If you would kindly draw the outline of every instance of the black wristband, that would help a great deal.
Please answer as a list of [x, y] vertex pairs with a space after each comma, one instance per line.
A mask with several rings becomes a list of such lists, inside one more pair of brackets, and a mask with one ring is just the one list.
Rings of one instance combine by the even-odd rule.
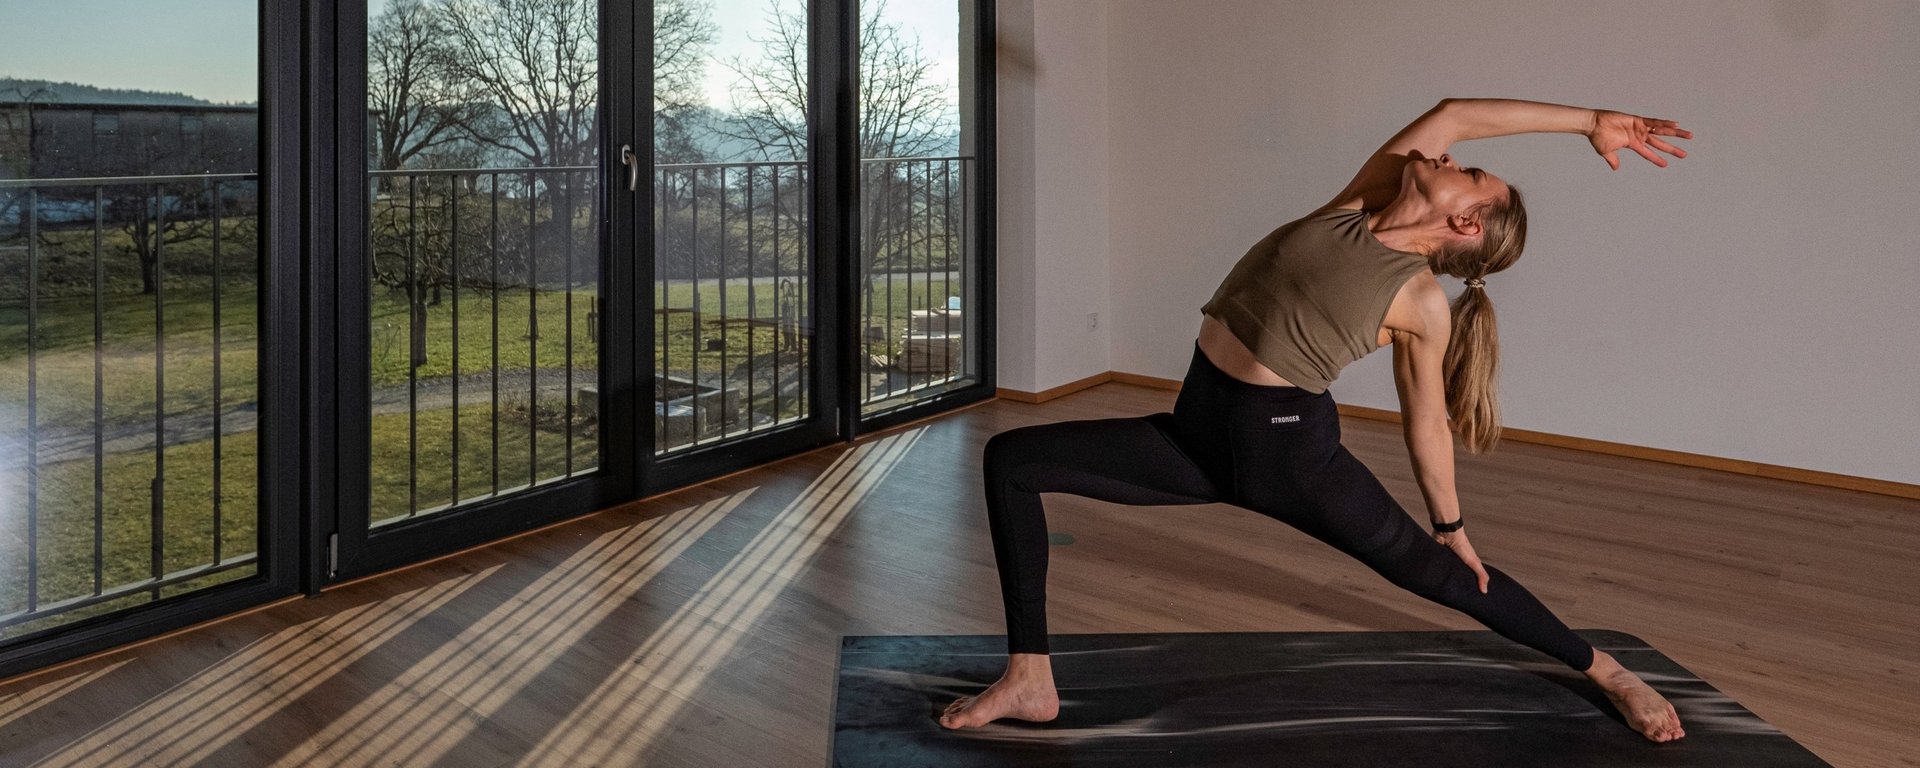
[[1443, 533], [1457, 531], [1464, 525], [1464, 519], [1463, 517], [1449, 523], [1434, 523], [1432, 527], [1434, 531]]

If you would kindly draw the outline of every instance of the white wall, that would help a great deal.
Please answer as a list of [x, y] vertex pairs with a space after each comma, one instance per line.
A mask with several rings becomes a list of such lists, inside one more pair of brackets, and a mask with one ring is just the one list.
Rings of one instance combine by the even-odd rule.
[[[1110, 348], [1109, 280], [1114, 267], [1109, 259], [1109, 136], [1107, 3], [1096, 0], [1014, 0], [995, 7], [1003, 44], [1015, 50], [1044, 51], [1040, 72], [1035, 77], [1001, 76], [996, 94], [999, 148], [997, 265], [998, 375], [1000, 387], [1034, 392], [1114, 369]], [[1089, 329], [1088, 313], [1098, 314], [1098, 326]]]
[[[1920, 484], [1920, 258], [1913, 233], [1920, 171], [1920, 4], [1908, 0], [1660, 2], [1268, 2], [1209, 0], [1040, 3], [1029, 26], [1040, 71], [1030, 84], [1030, 208], [1001, 186], [1002, 338], [1031, 334], [1030, 348], [1005, 347], [1001, 359], [1012, 389], [1045, 389], [1100, 369], [1099, 339], [1068, 320], [1083, 307], [1111, 301], [1101, 324], [1113, 328], [1106, 368], [1177, 379], [1184, 372], [1204, 301], [1230, 266], [1261, 234], [1327, 201], [1384, 139], [1442, 97], [1511, 97], [1608, 108], [1675, 119], [1695, 133], [1687, 158], [1661, 170], [1629, 152], [1615, 173], [1575, 134], [1497, 138], [1455, 145], [1456, 158], [1500, 173], [1530, 196], [1529, 251], [1513, 269], [1488, 278], [1502, 329], [1502, 403], [1508, 426]], [[1341, 402], [1397, 409], [1387, 350], [1345, 369], [1332, 390]], [[1017, 177], [1021, 126], [1001, 126], [1002, 179]], [[1035, 278], [1025, 321], [1009, 284], [1024, 257]], [[1032, 230], [1029, 251], [1007, 241], [1024, 216]], [[1002, 71], [1001, 98], [1019, 92], [1019, 76]], [[1002, 35], [1020, 18], [1002, 11]]]

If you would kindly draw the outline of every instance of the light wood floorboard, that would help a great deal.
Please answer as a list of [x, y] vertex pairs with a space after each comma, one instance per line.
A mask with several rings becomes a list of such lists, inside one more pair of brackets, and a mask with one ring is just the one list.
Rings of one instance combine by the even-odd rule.
[[[837, 446], [439, 561], [354, 584], [0, 685], [0, 764], [86, 765], [826, 765], [838, 642], [842, 634], [1000, 634], [1003, 624], [980, 487], [979, 451], [993, 433], [1028, 424], [1170, 410], [1174, 392], [1111, 382], [1039, 405], [998, 400], [846, 446]], [[1521, 443], [1507, 443], [1488, 457], [1457, 453], [1460, 497], [1481, 555], [1520, 580], [1573, 627], [1618, 629], [1639, 636], [1837, 766], [1920, 766], [1920, 501]], [[1059, 494], [1047, 496], [1050, 527], [1077, 539], [1052, 551], [1051, 620], [1055, 632], [1149, 632], [1482, 629], [1468, 617], [1401, 591], [1345, 556], [1277, 522], [1233, 506], [1125, 507]], [[1425, 517], [1397, 425], [1347, 418], [1344, 441], [1416, 517]]]

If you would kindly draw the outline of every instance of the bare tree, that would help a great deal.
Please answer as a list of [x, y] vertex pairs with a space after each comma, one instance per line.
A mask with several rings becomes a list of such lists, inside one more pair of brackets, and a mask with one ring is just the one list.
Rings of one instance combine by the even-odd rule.
[[657, 0], [654, 4], [654, 44], [653, 55], [654, 95], [653, 112], [655, 129], [654, 154], [657, 161], [673, 163], [700, 162], [707, 159], [695, 140], [693, 122], [707, 112], [703, 87], [709, 50], [717, 38], [717, 28], [711, 19], [711, 4], [705, 0]]
[[462, 124], [472, 139], [522, 157], [530, 167], [590, 165], [596, 161], [598, 95], [598, 3], [586, 0], [441, 0], [439, 10], [447, 34], [446, 76], [470, 86], [493, 107]]
[[[487, 104], [483, 112], [462, 124], [463, 133], [475, 142], [521, 159], [529, 169], [548, 169], [598, 165], [599, 49], [599, 4], [593, 0], [440, 0], [438, 8], [447, 32], [446, 75], [473, 89], [474, 98]], [[597, 206], [596, 174], [558, 170], [530, 170], [524, 192], [533, 208], [547, 211], [544, 222], [531, 215], [525, 271], [530, 281], [539, 274], [545, 284], [555, 277], [581, 274], [566, 261], [579, 256], [568, 245], [573, 241], [581, 207]], [[540, 262], [559, 263], [561, 268], [536, 267]]]
[[[859, 47], [860, 126], [858, 147], [863, 158], [922, 156], [945, 147], [952, 135], [951, 106], [946, 85], [932, 77], [933, 60], [927, 58], [917, 39], [906, 38], [900, 25], [883, 22], [885, 0], [863, 3]], [[808, 70], [808, 41], [805, 5], [790, 9], [788, 0], [773, 0], [767, 13], [772, 36], [755, 40], [762, 47], [758, 59], [733, 57], [724, 64], [737, 75], [731, 91], [738, 115], [725, 135], [752, 142], [765, 159], [801, 159], [807, 157], [806, 128]]]
[[[214, 188], [211, 181], [103, 186], [101, 191], [108, 215], [128, 237], [139, 263], [143, 295], [158, 291], [160, 261], [164, 247], [202, 239], [210, 235]], [[172, 121], [122, 119], [109, 147], [96, 150], [110, 167], [136, 169], [154, 175], [206, 173], [211, 168], [230, 166], [236, 150], [230, 142], [202, 137], [187, 137], [172, 127], [179, 123]]]
[[[466, 233], [476, 215], [473, 201], [494, 197], [516, 223], [499, 234], [516, 245], [489, 256], [519, 279], [536, 274], [543, 286], [568, 275], [565, 259], [594, 256], [589, 250], [566, 247], [582, 227], [591, 232], [598, 213], [582, 210], [598, 204], [593, 171], [551, 169], [599, 166], [599, 4], [593, 0], [407, 0], [384, 13], [374, 28], [386, 30], [383, 46], [369, 47], [370, 82], [375, 71], [385, 72], [383, 92], [372, 95], [370, 105], [388, 114], [376, 116], [382, 167], [520, 165], [527, 170], [497, 175], [482, 189], [483, 176], [396, 178], [386, 187], [392, 199], [374, 213], [374, 281], [405, 292], [416, 307], [438, 302], [443, 286], [497, 288], [468, 269], [452, 269], [450, 239], [456, 223]], [[707, 0], [659, 0], [656, 4], [656, 112], [696, 108], [701, 100], [706, 51], [716, 36]]]
[[370, 23], [368, 35], [368, 101], [377, 167], [384, 169], [400, 169], [419, 156], [445, 153], [462, 137], [458, 128], [481, 117], [482, 105], [472, 101], [447, 70], [449, 55], [446, 22], [421, 0], [397, 0]]
[[[921, 158], [952, 147], [954, 114], [947, 85], [933, 76], [933, 61], [926, 56], [917, 38], [906, 35], [900, 25], [883, 21], [885, 0], [863, 3], [858, 55], [859, 118], [858, 141], [861, 159]], [[807, 157], [808, 39], [804, 0], [794, 7], [786, 0], [772, 0], [767, 16], [771, 35], [757, 41], [762, 49], [757, 60], [734, 57], [725, 64], [738, 76], [731, 89], [737, 113], [723, 134], [751, 143], [763, 159], [803, 159]], [[926, 238], [945, 239], [943, 216], [929, 233], [927, 199], [944, 198], [948, 184], [942, 165], [925, 162], [863, 162], [862, 171], [860, 259], [865, 266], [867, 299], [871, 303], [874, 273], [906, 265], [902, 262], [916, 257], [931, 262]]]
[[705, 0], [657, 0], [654, 4], [654, 110], [673, 111], [705, 105], [703, 86], [709, 49], [716, 40], [717, 28], [711, 19], [712, 5]]

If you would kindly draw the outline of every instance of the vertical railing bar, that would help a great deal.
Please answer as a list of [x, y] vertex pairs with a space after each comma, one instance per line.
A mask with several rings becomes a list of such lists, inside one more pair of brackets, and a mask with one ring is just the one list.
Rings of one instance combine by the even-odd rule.
[[419, 509], [417, 495], [418, 461], [417, 420], [418, 415], [417, 392], [417, 370], [416, 345], [424, 345], [423, 313], [416, 269], [417, 229], [417, 174], [408, 174], [408, 237], [406, 250], [407, 352], [408, 394], [408, 508], [406, 516], [413, 517]]
[[[807, 303], [808, 291], [808, 282], [814, 262], [811, 239], [802, 235], [798, 239], [801, 267], [798, 271], [798, 285], [796, 318], [806, 318], [813, 307]], [[809, 222], [817, 212], [811, 209], [808, 202], [812, 197], [807, 191], [811, 188], [806, 165], [797, 166], [801, 192], [799, 206], [802, 219]], [[804, 414], [810, 392], [808, 383], [811, 376], [803, 370], [797, 378], [798, 407]], [[796, 359], [797, 366], [804, 367], [810, 358], [802, 352]], [[808, 336], [796, 330], [796, 348], [802, 345]], [[806, 232], [804, 223], [798, 232]]]
[[[973, 306], [967, 290], [971, 256], [968, 250], [968, 237], [971, 230], [970, 216], [969, 181], [972, 174], [964, 157], [960, 163], [961, 169], [961, 213], [959, 223], [961, 260], [960, 265], [959, 295], [961, 299], [963, 323], [963, 333], [978, 338], [973, 329], [980, 327], [979, 323], [968, 320], [978, 316], [977, 308]], [[967, 355], [967, 336], [962, 336], [960, 368], [971, 370], [971, 363]]]
[[105, 276], [102, 244], [104, 198], [102, 186], [95, 186], [94, 214], [94, 410], [94, 438], [93, 443], [94, 467], [93, 593], [96, 597], [102, 593], [104, 477], [103, 467], [104, 379], [103, 363], [104, 289]]
[[[886, 249], [886, 254], [880, 266], [884, 266], [886, 287], [884, 323], [885, 337], [882, 358], [891, 353], [891, 348], [894, 338], [894, 309], [893, 305], [895, 272], [894, 256], [897, 252], [897, 244], [891, 236], [891, 227], [895, 225], [894, 216], [896, 212], [891, 206], [893, 182], [892, 163], [874, 164], [883, 173], [887, 190], [883, 198], [879, 217], [884, 222], [877, 247]], [[863, 378], [859, 383], [862, 403], [872, 400], [869, 382]], [[911, 180], [909, 175], [904, 197], [909, 208], [911, 204]], [[911, 298], [911, 272], [908, 276], [907, 296]], [[911, 233], [910, 209], [905, 232]], [[890, 389], [882, 392], [883, 396], [890, 393]], [[909, 262], [911, 254], [909, 243]]]
[[[154, 215], [154, 264], [153, 269], [155, 324], [155, 439], [154, 458], [155, 474], [150, 483], [150, 564], [152, 577], [157, 580], [165, 576], [164, 547], [165, 413], [164, 263], [163, 258], [164, 232], [164, 204], [161, 185], [153, 184]], [[160, 588], [156, 585], [152, 591], [154, 599], [160, 599]]]
[[747, 265], [748, 321], [745, 325], [747, 331], [748, 361], [747, 390], [747, 430], [752, 431], [755, 426], [753, 422], [757, 360], [755, 341], [757, 336], [757, 295], [756, 288], [758, 263], [754, 223], [757, 216], [754, 182], [754, 166], [748, 165], [746, 169], [747, 209]]
[[460, 209], [458, 193], [460, 174], [448, 174], [448, 199], [450, 235], [450, 275], [449, 279], [451, 295], [451, 378], [450, 382], [452, 406], [451, 413], [450, 490], [450, 505], [460, 504], [460, 470], [461, 438], [460, 423], [461, 401], [460, 293], [462, 286], [462, 274], [459, 249]]
[[782, 304], [785, 294], [782, 288], [783, 278], [781, 267], [782, 246], [781, 229], [780, 166], [769, 166], [774, 175], [771, 183], [774, 211], [772, 232], [774, 253], [773, 268], [775, 299], [775, 312], [772, 386], [773, 392], [773, 406], [771, 426], [778, 425], [781, 418], [781, 403], [782, 351], [785, 328], [785, 313]]
[[720, 207], [719, 216], [720, 235], [718, 260], [719, 264], [718, 290], [720, 308], [719, 313], [722, 319], [720, 331], [722, 341], [720, 359], [720, 402], [724, 410], [719, 431], [724, 436], [731, 427], [730, 417], [732, 408], [726, 408], [726, 397], [729, 380], [727, 363], [727, 342], [730, 335], [726, 322], [731, 308], [727, 301], [727, 284], [729, 277], [726, 258], [728, 238], [727, 222], [728, 192], [726, 181], [726, 166], [717, 167], [719, 178]]
[[[877, 247], [877, 243], [862, 242], [867, 238], [855, 236], [853, 246], [855, 261], [848, 266], [856, 275], [861, 287], [861, 295], [855, 298], [859, 309], [857, 327], [863, 358], [856, 367], [860, 380], [869, 375], [872, 355], [872, 316], [878, 305], [879, 298], [873, 288], [876, 277], [870, 260], [864, 258], [865, 248]], [[874, 194], [884, 199], [889, 193], [887, 178], [875, 176], [871, 184], [861, 184], [862, 194]], [[884, 227], [884, 205], [876, 205], [871, 217], [861, 216], [861, 226], [877, 229]], [[867, 388], [857, 381], [847, 383], [855, 388], [855, 404], [865, 404]], [[862, 181], [869, 171], [868, 164], [861, 164]]]
[[500, 410], [500, 297], [502, 290], [499, 274], [500, 259], [498, 234], [499, 216], [499, 172], [493, 172], [490, 178], [489, 254], [490, 260], [491, 356], [490, 427], [491, 451], [490, 471], [491, 475], [492, 495], [498, 495], [500, 488]]
[[[899, 258], [889, 260], [889, 270], [899, 272], [904, 265], [904, 286], [899, 297], [903, 303], [904, 315], [889, 312], [889, 325], [896, 322], [905, 324], [901, 331], [889, 333], [889, 345], [900, 344], [893, 360], [904, 361], [909, 351], [904, 339], [913, 333], [911, 322], [915, 301], [914, 285], [917, 280], [922, 284], [921, 300], [926, 301], [930, 274], [914, 270], [915, 250], [913, 239], [918, 236], [916, 223], [922, 212], [916, 210], [914, 170], [922, 164], [918, 160], [895, 159], [901, 170], [901, 179], [904, 185], [902, 206], [893, 213], [905, 217], [900, 225], [900, 236], [898, 240]], [[925, 383], [916, 384], [909, 374], [900, 386], [890, 387], [881, 395], [883, 399], [924, 387]]]
[[529, 447], [528, 466], [530, 487], [538, 483], [537, 456], [538, 409], [538, 388], [537, 350], [538, 346], [536, 221], [537, 217], [536, 176], [530, 169], [527, 173], [527, 198], [528, 210], [527, 243], [528, 306], [529, 400], [528, 407]]
[[212, 560], [216, 564], [222, 561], [223, 539], [223, 388], [222, 380], [223, 328], [222, 290], [223, 285], [222, 244], [222, 199], [221, 182], [216, 180], [212, 182], [212, 249], [213, 265], [212, 308], [213, 319], [212, 401], [213, 430], [212, 443], [212, 523], [213, 527]]
[[[868, 259], [860, 258], [851, 266], [856, 272], [863, 288], [860, 303], [859, 330], [863, 353], [858, 369], [862, 381], [848, 382], [856, 387], [856, 404], [866, 404], [868, 397], [868, 387], [862, 383], [871, 372], [872, 346], [871, 320], [880, 300], [872, 288], [876, 279], [875, 266]], [[883, 201], [890, 198], [890, 179], [885, 176], [876, 176], [871, 185], [863, 184], [861, 188], [873, 190], [862, 194], [875, 194]], [[885, 213], [886, 204], [882, 202], [874, 208], [871, 225], [864, 222], [867, 217], [862, 217], [863, 225], [876, 230], [884, 229], [886, 224]], [[878, 248], [885, 242], [881, 237], [881, 243], [854, 242], [854, 251], [863, 257], [868, 247]], [[880, 164], [862, 164], [862, 176], [868, 172], [867, 166]]]
[[573, 268], [573, 172], [562, 171], [564, 207], [568, 217], [561, 226], [563, 234], [564, 278], [566, 288], [564, 302], [564, 321], [565, 325], [564, 342], [564, 406], [563, 415], [565, 443], [563, 470], [566, 476], [573, 475], [574, 433], [573, 429], [574, 409], [573, 360], [574, 316], [573, 311], [575, 286]]
[[[920, 168], [922, 176], [922, 210], [915, 211], [912, 196], [912, 183], [908, 187], [908, 199], [905, 206], [908, 217], [906, 224], [907, 256], [906, 260], [908, 288], [905, 295], [908, 313], [906, 317], [906, 334], [912, 334], [913, 293], [912, 285], [916, 278], [921, 282], [922, 293], [920, 297], [923, 303], [921, 310], [926, 311], [931, 309], [931, 292], [932, 278], [930, 246], [926, 246], [922, 254], [923, 269], [914, 271], [914, 250], [911, 239], [916, 235], [916, 217], [927, 218], [927, 230], [931, 231], [930, 209], [932, 176], [929, 162], [922, 160], [906, 162], [906, 176], [910, 181], [915, 167]], [[905, 389], [912, 390], [916, 385], [909, 380]], [[903, 357], [908, 353], [904, 345], [900, 353]], [[918, 385], [925, 388], [932, 380], [929, 375], [929, 382]]]
[[[953, 250], [952, 189], [952, 159], [942, 159], [943, 213], [942, 217], [943, 243], [942, 274], [943, 292], [941, 303], [944, 308], [948, 303], [946, 297], [953, 295], [953, 273], [952, 268]], [[943, 341], [943, 363], [951, 379], [957, 375], [952, 357], [953, 344], [949, 341]], [[951, 311], [942, 311], [942, 328], [949, 337], [952, 331]], [[967, 336], [963, 329], [962, 347]]]
[[666, 231], [670, 221], [665, 207], [668, 202], [666, 172], [657, 172], [654, 182], [656, 188], [655, 205], [660, 221], [654, 232], [654, 273], [652, 277], [655, 305], [654, 317], [659, 337], [654, 351], [655, 391], [648, 394], [652, 398], [655, 417], [655, 454], [664, 452], [670, 423], [662, 394], [670, 360], [670, 348], [667, 343], [669, 321], [672, 313], [661, 311], [670, 308], [670, 297], [662, 276], [669, 258], [665, 246], [667, 240]]
[[38, 543], [37, 538], [38, 484], [37, 350], [38, 340], [37, 277], [38, 273], [37, 250], [37, 190], [30, 187], [27, 192], [27, 241], [28, 264], [27, 287], [27, 463], [27, 611], [32, 612], [38, 609]]
[[[934, 229], [933, 211], [932, 176], [933, 165], [931, 161], [923, 161], [925, 188], [923, 203], [927, 234], [924, 253], [925, 271], [923, 282], [923, 289], [925, 293], [925, 302], [922, 309], [926, 314], [927, 331], [930, 337], [934, 316], [933, 307], [932, 280]], [[943, 322], [940, 344], [943, 350], [947, 348], [946, 327]]]
[[[898, 269], [899, 250], [905, 246], [907, 266], [911, 266], [912, 251], [911, 241], [914, 231], [912, 220], [913, 197], [912, 193], [911, 164], [895, 160], [886, 164], [889, 183], [893, 180], [892, 167], [897, 165], [903, 172], [901, 183], [904, 188], [902, 209], [893, 209], [890, 204], [886, 207], [891, 230], [893, 216], [904, 214], [905, 221], [900, 224], [902, 238], [898, 240], [888, 237], [887, 242], [890, 252], [885, 264], [887, 271], [887, 310], [885, 316], [885, 323], [887, 330], [887, 344], [890, 349], [895, 337], [893, 326], [895, 316], [893, 302], [895, 292], [894, 283]], [[909, 270], [906, 274], [906, 287], [902, 296], [911, 311], [913, 274]], [[875, 399], [892, 395], [896, 389], [887, 386]]]
[[690, 324], [691, 337], [690, 352], [690, 370], [692, 414], [690, 420], [690, 445], [697, 445], [701, 438], [701, 387], [699, 375], [699, 364], [702, 345], [701, 333], [703, 326], [700, 278], [699, 247], [700, 243], [698, 182], [701, 168], [695, 167], [690, 180], [689, 197], [691, 204], [690, 256], [688, 261], [691, 273]]

